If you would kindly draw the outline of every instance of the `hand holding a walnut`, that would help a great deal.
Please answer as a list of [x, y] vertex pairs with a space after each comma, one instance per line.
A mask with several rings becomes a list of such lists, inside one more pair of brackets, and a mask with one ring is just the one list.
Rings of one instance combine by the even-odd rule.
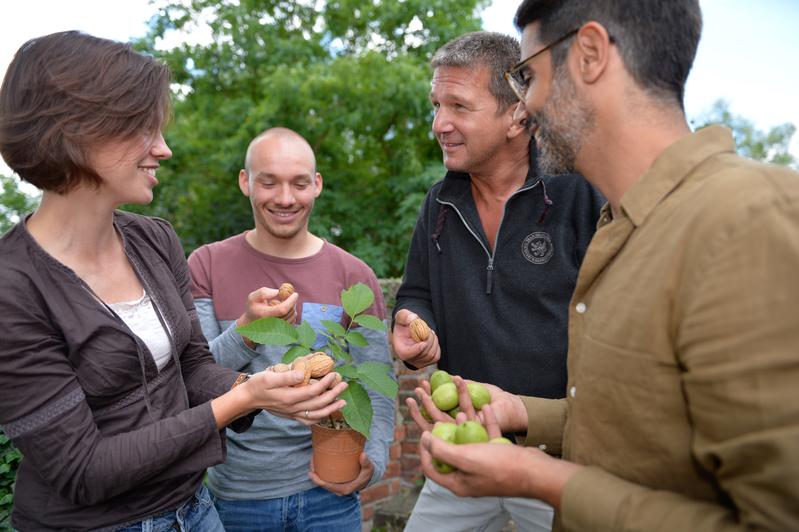
[[[236, 320], [236, 326], [240, 327], [264, 317], [277, 317], [293, 324], [297, 319], [296, 304], [299, 297], [290, 284], [285, 283], [278, 289], [262, 287], [250, 293], [247, 299], [245, 312]], [[244, 338], [245, 344], [253, 350], [255, 344], [248, 339]]]
[[429, 328], [425, 322], [414, 313], [406, 309], [402, 309], [395, 315], [394, 328], [391, 337], [392, 348], [398, 357], [405, 362], [419, 369], [435, 363], [439, 360], [441, 352], [436, 333]]

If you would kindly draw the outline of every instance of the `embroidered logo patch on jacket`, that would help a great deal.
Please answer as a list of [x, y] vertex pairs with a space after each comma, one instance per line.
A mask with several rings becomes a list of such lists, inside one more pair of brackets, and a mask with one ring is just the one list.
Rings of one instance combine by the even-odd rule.
[[550, 235], [545, 232], [535, 232], [528, 235], [524, 240], [522, 244], [522, 253], [526, 260], [534, 264], [545, 264], [551, 259], [554, 253], [554, 247]]

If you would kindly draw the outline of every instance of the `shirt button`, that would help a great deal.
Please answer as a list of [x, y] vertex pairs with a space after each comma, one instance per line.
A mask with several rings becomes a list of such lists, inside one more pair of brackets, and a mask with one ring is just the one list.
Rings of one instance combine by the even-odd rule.
[[576, 393], [576, 386], [572, 386], [569, 391], [570, 396], [573, 398], [575, 397]]
[[585, 304], [586, 303], [580, 302], [576, 304], [575, 309], [577, 313], [582, 314], [586, 312], [587, 308]]
[[538, 447], [541, 451], [545, 451], [547, 449], [547, 445], [545, 444], [542, 444], [538, 445]]

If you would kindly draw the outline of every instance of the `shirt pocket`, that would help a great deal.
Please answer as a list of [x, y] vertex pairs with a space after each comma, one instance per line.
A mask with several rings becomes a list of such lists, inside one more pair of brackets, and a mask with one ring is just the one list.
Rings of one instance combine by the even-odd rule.
[[316, 341], [314, 345], [314, 349], [319, 349], [325, 344], [327, 340], [320, 332], [326, 330], [321, 320], [328, 320], [341, 324], [344, 313], [343, 307], [335, 305], [306, 302], [302, 304], [302, 320], [308, 323], [317, 333]]

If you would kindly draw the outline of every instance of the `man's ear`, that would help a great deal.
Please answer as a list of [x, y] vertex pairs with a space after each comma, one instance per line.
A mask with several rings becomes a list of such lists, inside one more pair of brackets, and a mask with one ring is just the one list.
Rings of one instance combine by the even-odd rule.
[[573, 55], [578, 63], [579, 78], [586, 84], [594, 84], [607, 69], [611, 45], [611, 37], [603, 25], [593, 21], [584, 25], [576, 35], [576, 51]]
[[322, 191], [323, 187], [323, 179], [321, 173], [317, 172], [316, 173], [314, 177], [314, 182], [316, 190], [314, 197], [314, 198], [318, 198]]
[[250, 196], [249, 177], [248, 173], [245, 169], [241, 169], [239, 175], [239, 186], [241, 191], [244, 195], [248, 197]]
[[511, 120], [511, 124], [508, 130], [508, 138], [514, 138], [520, 134], [527, 131], [527, 123], [529, 115], [523, 102], [518, 102], [512, 106], [513, 108]]

